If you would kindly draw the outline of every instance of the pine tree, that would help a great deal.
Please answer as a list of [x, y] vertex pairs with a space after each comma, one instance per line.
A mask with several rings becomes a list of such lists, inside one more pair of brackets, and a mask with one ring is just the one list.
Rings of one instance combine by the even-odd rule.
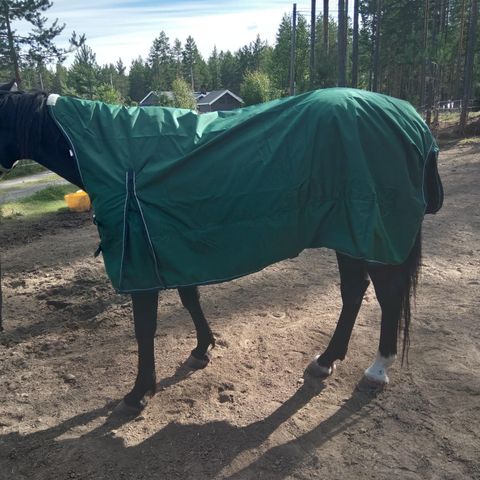
[[174, 41], [172, 49], [172, 56], [173, 68], [174, 78], [178, 78], [182, 76], [182, 61], [183, 57], [182, 53], [183, 51], [181, 42], [177, 37]]
[[276, 35], [276, 43], [273, 50], [272, 57], [272, 61], [270, 69], [270, 75], [275, 87], [285, 93], [288, 92], [290, 68], [291, 45], [292, 31], [292, 19], [290, 15], [285, 14], [282, 19]]
[[77, 95], [89, 99], [93, 99], [94, 97], [96, 85], [99, 84], [100, 68], [96, 61], [96, 55], [90, 47], [86, 45], [82, 45], [82, 46], [75, 55], [74, 61], [68, 75], [69, 85]]
[[186, 41], [182, 54], [183, 77], [191, 87], [193, 91], [198, 90], [205, 87], [208, 82], [208, 73], [208, 69], [206, 64], [199, 52], [193, 37], [189, 36]]
[[219, 55], [220, 64], [221, 80], [222, 87], [230, 90], [234, 92], [239, 92], [240, 85], [241, 81], [241, 77], [239, 74], [240, 69], [239, 64], [237, 58], [229, 51], [225, 52], [221, 51]]
[[139, 57], [132, 61], [129, 74], [129, 98], [135, 102], [139, 102], [147, 95], [149, 91], [148, 76], [148, 72], [147, 67], [141, 57]]
[[214, 46], [214, 50], [208, 60], [207, 63], [209, 69], [210, 77], [210, 82], [208, 90], [217, 90], [222, 87], [221, 80], [220, 59], [217, 50], [216, 46]]
[[[0, 0], [0, 63], [3, 67], [7, 67], [13, 74], [18, 84], [22, 83], [21, 69], [28, 65], [45, 65], [53, 61], [63, 61], [67, 50], [55, 47], [54, 40], [63, 30], [66, 25], [59, 25], [56, 19], [51, 25], [47, 25], [47, 20], [42, 14], [52, 6], [52, 2], [48, 0]], [[15, 24], [20, 21], [30, 23], [31, 31], [25, 35], [18, 35], [15, 29]], [[84, 36], [77, 38], [74, 32], [70, 40], [72, 46], [80, 46], [85, 40]]]
[[170, 46], [169, 39], [164, 31], [161, 31], [159, 36], [154, 40], [149, 52], [148, 63], [151, 74], [150, 85], [153, 90], [160, 91], [165, 91], [169, 89], [174, 77], [174, 68], [172, 54], [172, 49]]

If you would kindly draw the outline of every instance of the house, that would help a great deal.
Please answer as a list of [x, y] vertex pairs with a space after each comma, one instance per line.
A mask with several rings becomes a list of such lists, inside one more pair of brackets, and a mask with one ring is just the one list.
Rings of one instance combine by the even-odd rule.
[[197, 97], [198, 111], [201, 113], [224, 110], [231, 110], [242, 107], [244, 103], [242, 99], [227, 89], [223, 89], [206, 93]]
[[174, 101], [173, 93], [169, 91], [159, 91], [161, 92], [154, 91], [150, 91], [139, 103], [140, 106], [157, 106], [164, 105], [170, 101]]
[[[242, 99], [227, 89], [226, 89], [209, 92], [195, 92], [194, 96], [196, 100], [199, 113], [209, 112], [223, 110], [231, 110], [242, 107], [244, 103]], [[138, 104], [141, 106], [164, 105], [173, 100], [173, 93], [169, 91], [156, 92], [151, 90]]]

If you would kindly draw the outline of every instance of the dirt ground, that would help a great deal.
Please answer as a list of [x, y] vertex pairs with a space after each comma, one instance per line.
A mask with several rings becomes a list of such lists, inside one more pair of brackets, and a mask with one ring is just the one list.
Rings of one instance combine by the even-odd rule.
[[229, 479], [233, 480], [262, 479], [480, 479], [480, 276], [480, 145], [444, 147], [439, 161], [447, 198], [441, 213], [425, 218], [423, 269], [414, 320], [409, 367], [393, 366], [390, 385], [381, 392], [365, 386], [361, 376], [376, 354], [379, 331], [379, 310], [370, 286], [354, 332], [347, 360], [338, 366], [336, 374], [322, 383], [303, 383], [303, 370], [314, 355], [324, 348], [335, 326], [340, 306], [335, 256], [328, 250], [307, 251], [295, 259], [276, 264], [259, 273], [228, 283], [201, 289], [204, 309], [219, 340], [210, 366], [193, 374], [182, 366], [195, 342], [193, 325], [174, 291], [162, 294], [156, 348], [159, 391], [139, 418], [127, 421], [110, 415], [112, 408], [130, 388], [137, 368], [129, 297], [115, 294], [104, 272], [101, 258], [92, 258], [98, 239], [88, 214], [61, 213], [33, 223], [4, 220], [1, 229], [5, 332], [0, 337], [0, 480], [123, 479]]

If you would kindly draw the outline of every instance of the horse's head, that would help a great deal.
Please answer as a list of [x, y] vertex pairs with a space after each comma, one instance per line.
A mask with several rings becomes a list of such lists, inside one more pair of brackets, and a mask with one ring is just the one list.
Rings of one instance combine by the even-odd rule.
[[16, 136], [15, 113], [15, 104], [13, 97], [17, 95], [21, 95], [14, 80], [8, 83], [0, 86], [0, 176], [10, 171], [15, 165], [20, 158], [20, 153]]

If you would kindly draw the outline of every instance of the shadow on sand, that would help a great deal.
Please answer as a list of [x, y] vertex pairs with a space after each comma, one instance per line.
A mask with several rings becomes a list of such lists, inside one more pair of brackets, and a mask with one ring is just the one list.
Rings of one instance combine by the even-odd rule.
[[[360, 383], [350, 397], [336, 412], [312, 430], [298, 435], [288, 435], [288, 441], [272, 446], [269, 437], [323, 392], [325, 386], [323, 382], [306, 381], [292, 396], [267, 417], [245, 426], [236, 426], [223, 421], [211, 421], [203, 424], [169, 423], [143, 441], [133, 446], [126, 446], [121, 438], [116, 437], [117, 430], [132, 421], [133, 428], [137, 428], [136, 422], [144, 422], [144, 418], [136, 419], [120, 416], [110, 413], [117, 402], [111, 402], [100, 408], [73, 417], [52, 428], [25, 435], [11, 433], [0, 437], [0, 471], [9, 472], [9, 478], [24, 478], [45, 479], [58, 478], [55, 473], [72, 471], [73, 478], [89, 479], [156, 478], [168, 479], [181, 478], [210, 479], [219, 478], [233, 480], [258, 478], [258, 471], [269, 472], [265, 478], [279, 479], [288, 477], [301, 462], [312, 459], [312, 455], [323, 444], [352, 426], [372, 410], [365, 407], [375, 398], [377, 391], [363, 387]], [[173, 375], [159, 382], [159, 394], [188, 377], [191, 373], [184, 367], [180, 367]], [[105, 417], [97, 427], [80, 437], [74, 430], [93, 421], [97, 423]], [[243, 463], [235, 460], [247, 453], [249, 460]], [[103, 458], [101, 462], [90, 462], [99, 455]], [[277, 470], [279, 459], [282, 459], [281, 471]]]

